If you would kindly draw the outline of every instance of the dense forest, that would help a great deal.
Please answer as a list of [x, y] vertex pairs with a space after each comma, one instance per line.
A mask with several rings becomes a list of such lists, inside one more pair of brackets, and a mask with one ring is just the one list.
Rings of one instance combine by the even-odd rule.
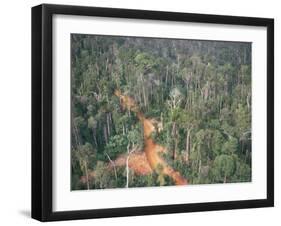
[[245, 182], [251, 182], [251, 43], [213, 41], [123, 37], [71, 34], [71, 41], [71, 110], [71, 190], [157, 186], [184, 184], [203, 184]]

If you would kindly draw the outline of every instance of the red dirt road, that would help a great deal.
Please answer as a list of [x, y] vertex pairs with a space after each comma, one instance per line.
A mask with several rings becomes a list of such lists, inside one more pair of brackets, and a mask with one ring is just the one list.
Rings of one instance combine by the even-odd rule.
[[[181, 176], [179, 172], [175, 171], [172, 167], [170, 167], [160, 155], [160, 153], [164, 151], [165, 147], [162, 146], [155, 143], [153, 139], [151, 137], [152, 134], [155, 130], [155, 126], [153, 125], [153, 121], [154, 120], [145, 118], [143, 114], [139, 111], [137, 106], [136, 105], [134, 100], [130, 97], [121, 94], [119, 90], [114, 93], [120, 98], [120, 101], [123, 107], [129, 109], [137, 114], [137, 116], [140, 121], [143, 125], [144, 135], [144, 151], [146, 155], [147, 160], [152, 170], [156, 171], [158, 173], [166, 175], [172, 178], [176, 185], [184, 185], [188, 184], [187, 180]], [[161, 169], [160, 173], [159, 169]]]

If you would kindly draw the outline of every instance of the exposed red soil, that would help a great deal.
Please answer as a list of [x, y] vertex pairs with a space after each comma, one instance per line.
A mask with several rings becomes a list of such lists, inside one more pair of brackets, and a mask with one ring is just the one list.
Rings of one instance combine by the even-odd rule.
[[[136, 174], [141, 175], [146, 175], [152, 173], [152, 170], [147, 160], [146, 155], [143, 151], [139, 151], [131, 154], [130, 155], [128, 163], [130, 169], [134, 171]], [[121, 166], [126, 166], [126, 162], [127, 156], [125, 155], [121, 155], [114, 161], [115, 165], [120, 167]]]
[[[155, 131], [155, 127], [153, 123], [156, 120], [145, 118], [143, 114], [140, 111], [133, 98], [125, 95], [122, 95], [120, 91], [116, 91], [114, 94], [120, 98], [120, 102], [123, 108], [126, 108], [136, 113], [139, 120], [142, 123], [144, 132], [144, 150], [135, 152], [130, 155], [128, 163], [130, 169], [134, 171], [137, 175], [146, 175], [155, 171], [159, 174], [163, 174], [168, 176], [172, 178], [176, 185], [185, 185], [189, 182], [170, 166], [166, 162], [160, 154], [161, 153], [166, 151], [166, 148], [160, 145], [155, 143], [151, 136], [154, 131]], [[125, 154], [118, 157], [114, 162], [115, 166], [119, 167], [122, 166], [126, 166], [127, 155]], [[89, 180], [92, 180], [95, 174], [92, 170], [89, 174]], [[86, 177], [84, 176], [80, 178], [80, 181], [86, 183]], [[108, 167], [112, 169], [113, 165], [112, 163], [108, 163]], [[161, 171], [159, 172], [158, 168], [161, 168]]]

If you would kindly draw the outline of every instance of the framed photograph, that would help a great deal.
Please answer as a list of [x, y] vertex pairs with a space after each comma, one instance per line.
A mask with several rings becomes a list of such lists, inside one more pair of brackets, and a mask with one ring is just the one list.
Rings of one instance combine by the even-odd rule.
[[268, 207], [274, 206], [274, 19], [152, 11], [43, 4], [32, 8], [32, 217], [41, 221], [47, 221], [126, 216], [245, 208]]

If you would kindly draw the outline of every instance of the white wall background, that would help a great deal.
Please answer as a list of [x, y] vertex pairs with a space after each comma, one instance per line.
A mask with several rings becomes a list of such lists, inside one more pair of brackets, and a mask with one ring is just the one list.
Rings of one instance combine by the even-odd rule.
[[[38, 225], [39, 223], [29, 217], [30, 213], [31, 165], [31, 77], [31, 34], [31, 6], [42, 3], [42, 1], [30, 0], [23, 1], [17, 0], [1, 1], [0, 26], [0, 107], [0, 184], [0, 225]], [[275, 170], [275, 208], [267, 208], [240, 210], [161, 215], [91, 220], [61, 222], [51, 223], [57, 225], [129, 225], [172, 225], [176, 224], [183, 225], [225, 225], [229, 226], [236, 225], [263, 225], [268, 224], [277, 225], [280, 220], [281, 208], [281, 167], [279, 163], [281, 143], [281, 121], [278, 117], [281, 113], [281, 108], [278, 104], [281, 97], [281, 91], [277, 85], [281, 83], [280, 77], [281, 67], [278, 63], [281, 59], [281, 48], [280, 44], [281, 36], [281, 20], [280, 7], [277, 0], [257, 1], [233, 0], [229, 1], [221, 0], [191, 0], [174, 0], [170, 1], [158, 0], [140, 0], [136, 1], [130, 0], [60, 0], [56, 1], [52, 0], [44, 3], [66, 4], [141, 9], [152, 10], [175, 11], [198, 13], [223, 14], [242, 16], [267, 17], [275, 18], [275, 116]]]

